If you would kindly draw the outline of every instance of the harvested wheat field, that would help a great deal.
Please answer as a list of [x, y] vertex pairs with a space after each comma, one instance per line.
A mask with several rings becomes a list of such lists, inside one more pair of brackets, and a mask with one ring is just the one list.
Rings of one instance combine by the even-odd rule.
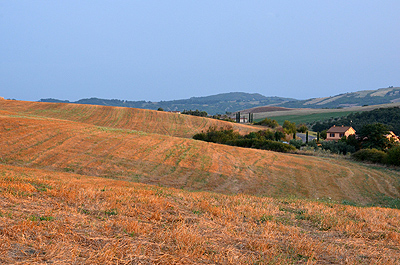
[[45, 263], [70, 264], [286, 264], [400, 264], [400, 211], [396, 209], [348, 206], [341, 203], [364, 205], [386, 205], [400, 199], [400, 170], [356, 163], [347, 159], [304, 156], [213, 144], [189, 139], [192, 135], [211, 126], [225, 127], [230, 126], [242, 133], [258, 130], [253, 127], [196, 117], [146, 110], [85, 105], [26, 102], [2, 100], [0, 107], [0, 263], [13, 264], [41, 264]]
[[59, 103], [28, 102], [24, 101], [4, 100], [0, 102], [0, 110], [19, 115], [31, 117], [45, 117], [73, 121], [100, 126], [141, 131], [165, 135], [190, 138], [195, 134], [207, 129], [211, 126], [221, 127], [230, 126], [243, 134], [258, 130], [258, 128], [201, 117], [185, 115], [141, 109], [92, 105], [86, 105]]
[[46, 263], [67, 264], [281, 264], [398, 264], [400, 241], [400, 212], [394, 209], [374, 208], [362, 208], [322, 202], [265, 198], [243, 195], [226, 195], [204, 192], [191, 192], [136, 183], [64, 173], [2, 165], [0, 169], [0, 238], [0, 262], [14, 264], [42, 264]]

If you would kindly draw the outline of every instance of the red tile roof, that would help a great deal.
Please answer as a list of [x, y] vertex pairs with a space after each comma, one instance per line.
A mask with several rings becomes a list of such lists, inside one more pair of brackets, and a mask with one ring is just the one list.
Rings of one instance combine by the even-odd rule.
[[327, 132], [328, 133], [344, 133], [351, 128], [353, 127], [345, 126], [334, 126], [330, 128]]

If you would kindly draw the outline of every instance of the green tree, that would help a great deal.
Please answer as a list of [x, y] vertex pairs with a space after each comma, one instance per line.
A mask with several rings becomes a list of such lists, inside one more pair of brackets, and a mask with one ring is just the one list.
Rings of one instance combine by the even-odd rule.
[[296, 132], [296, 124], [293, 122], [291, 122], [287, 120], [285, 120], [282, 127], [283, 127], [284, 130], [286, 134], [294, 134], [292, 133]]
[[279, 141], [285, 137], [285, 134], [284, 133], [280, 131], [276, 131], [274, 135], [275, 135], [275, 140], [278, 141]]
[[306, 133], [304, 132], [308, 131], [308, 127], [304, 124], [299, 124], [297, 127], [297, 132]]
[[321, 131], [320, 135], [321, 139], [326, 139], [327, 137], [327, 130], [322, 130], [324, 131]]
[[378, 150], [384, 150], [388, 147], [390, 143], [386, 136], [389, 132], [387, 127], [384, 125], [380, 123], [376, 123], [374, 124], [370, 124], [364, 125], [358, 133], [359, 141], [360, 139], [362, 148], [374, 148]]
[[270, 118], [265, 118], [265, 119], [259, 122], [253, 123], [256, 125], [258, 125], [267, 126], [271, 128], [275, 128], [279, 126], [278, 122], [276, 120], [268, 119]]

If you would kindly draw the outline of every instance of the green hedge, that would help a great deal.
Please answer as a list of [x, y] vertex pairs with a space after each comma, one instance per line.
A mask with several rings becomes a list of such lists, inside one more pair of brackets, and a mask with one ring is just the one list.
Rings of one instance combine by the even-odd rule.
[[259, 149], [268, 150], [280, 152], [289, 152], [294, 151], [297, 149], [293, 146], [285, 143], [269, 140], [249, 139], [239, 139], [237, 140], [228, 142], [227, 144], [235, 146]]
[[388, 150], [387, 155], [385, 162], [390, 165], [393, 165], [400, 166], [400, 146], [395, 146], [397, 147], [392, 147], [392, 148]]
[[233, 131], [233, 129], [226, 129], [220, 128], [219, 130], [214, 127], [205, 132], [199, 133], [193, 136], [193, 139], [216, 143], [229, 145], [234, 146], [267, 150], [275, 151], [280, 152], [290, 152], [295, 150], [296, 148], [291, 145], [284, 143], [271, 140], [276, 137], [277, 132], [265, 131], [252, 132], [242, 137], [239, 133]]
[[352, 154], [352, 158], [359, 161], [368, 161], [374, 163], [384, 163], [387, 159], [387, 154], [383, 151], [382, 151], [375, 149], [362, 149]]

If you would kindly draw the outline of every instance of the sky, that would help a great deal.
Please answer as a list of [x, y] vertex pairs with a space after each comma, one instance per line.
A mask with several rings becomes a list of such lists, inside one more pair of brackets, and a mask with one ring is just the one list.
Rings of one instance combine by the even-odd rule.
[[343, 93], [394, 86], [400, 86], [400, 1], [375, 0], [302, 1], [204, 0], [199, 1], [183, 0], [143, 1], [130, 0], [40, 1], [0, 0], [0, 97], [34, 101], [44, 98], [55, 98], [73, 101], [83, 98], [97, 97], [110, 99], [158, 101], [198, 97], [230, 92], [244, 92], [301, 99], [330, 96]]

